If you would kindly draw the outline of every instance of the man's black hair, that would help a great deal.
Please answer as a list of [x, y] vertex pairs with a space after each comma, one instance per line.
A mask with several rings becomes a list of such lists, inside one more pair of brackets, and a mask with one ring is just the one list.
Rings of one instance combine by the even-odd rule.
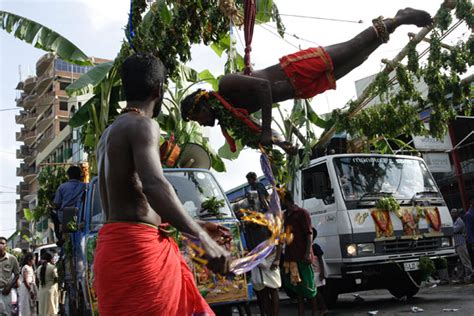
[[247, 179], [252, 179], [257, 180], [257, 176], [255, 172], [249, 172], [246, 176]]
[[166, 75], [166, 70], [160, 59], [151, 54], [135, 54], [125, 59], [122, 65], [121, 74], [125, 95], [127, 101], [144, 101], [148, 99], [154, 90], [163, 85]]
[[26, 265], [28, 262], [29, 261], [33, 259], [34, 259], [34, 257], [33, 253], [29, 252], [27, 253], [26, 253], [23, 259], [22, 265]]
[[201, 89], [198, 89], [198, 90], [190, 94], [184, 98], [181, 102], [181, 115], [183, 120], [187, 122], [188, 120], [189, 122], [189, 117], [191, 109], [192, 109], [195, 114], [197, 112], [195, 110], [206, 104], [206, 102], [205, 98], [200, 98], [198, 104], [194, 105], [195, 99], [197, 94], [205, 90]]
[[9, 240], [5, 237], [1, 236], [0, 239], [0, 240], [4, 240], [6, 244], [8, 241]]
[[81, 169], [77, 166], [70, 166], [66, 172], [69, 179], [73, 179], [80, 180], [81, 178]]

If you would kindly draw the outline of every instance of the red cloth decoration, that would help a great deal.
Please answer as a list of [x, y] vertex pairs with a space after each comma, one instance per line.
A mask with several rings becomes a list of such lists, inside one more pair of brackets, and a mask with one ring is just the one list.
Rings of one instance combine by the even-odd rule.
[[244, 73], [246, 75], [251, 75], [251, 67], [250, 58], [251, 46], [256, 16], [256, 5], [255, 0], [245, 0], [244, 7], [244, 31], [245, 45], [246, 45], [245, 49], [244, 62], [245, 66]]
[[[98, 300], [100, 316], [141, 315], [214, 315], [210, 307], [200, 294], [196, 286], [193, 275], [184, 260], [174, 240], [161, 234], [156, 227], [144, 224], [118, 222], [105, 225], [100, 229], [94, 261], [94, 286]], [[124, 241], [131, 246], [124, 248]]]
[[[233, 107], [229, 102], [216, 92], [212, 91], [211, 94], [218, 99], [218, 100], [223, 106], [227, 110], [237, 119], [241, 121], [248, 126], [250, 130], [254, 131], [256, 133], [261, 133], [261, 127], [255, 124], [249, 117], [248, 111], [246, 109]], [[225, 128], [221, 125], [221, 130], [224, 136], [230, 147], [231, 152], [235, 152], [237, 150], [236, 146], [235, 141], [229, 134]]]

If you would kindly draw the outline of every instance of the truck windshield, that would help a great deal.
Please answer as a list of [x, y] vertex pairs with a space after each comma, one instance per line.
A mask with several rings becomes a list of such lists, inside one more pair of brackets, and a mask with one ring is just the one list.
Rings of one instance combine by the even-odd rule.
[[[165, 170], [165, 178], [171, 183], [184, 207], [193, 218], [211, 219], [220, 218], [232, 218], [233, 215], [229, 206], [221, 189], [214, 178], [211, 174], [203, 171], [177, 171]], [[215, 197], [214, 201], [222, 201], [216, 209], [210, 211], [203, 208], [202, 203], [214, 197]], [[214, 203], [215, 205], [220, 203]]]
[[406, 158], [386, 157], [374, 157], [361, 156], [357, 157], [342, 157], [333, 159], [340, 186], [345, 200], [350, 201], [363, 199], [378, 198], [378, 193], [390, 194], [396, 198], [403, 199], [410, 199], [417, 195], [429, 193], [439, 195], [439, 193], [434, 181], [425, 164], [419, 160]]

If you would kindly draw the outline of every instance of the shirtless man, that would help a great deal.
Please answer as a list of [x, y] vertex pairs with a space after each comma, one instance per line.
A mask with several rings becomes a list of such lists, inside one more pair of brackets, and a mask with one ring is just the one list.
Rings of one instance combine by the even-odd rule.
[[[223, 76], [219, 82], [218, 97], [215, 93], [208, 94], [200, 90], [186, 97], [181, 104], [181, 112], [184, 120], [193, 120], [204, 126], [214, 126], [216, 118], [225, 130], [224, 135], [228, 129], [237, 139], [243, 135], [248, 143], [243, 144], [252, 147], [259, 146], [246, 135], [252, 132], [252, 128], [242, 134], [248, 124], [234, 125], [228, 115], [235, 117], [235, 121], [243, 121], [236, 116], [215, 103], [222, 103], [219, 96], [223, 98], [235, 108], [247, 115], [262, 110], [262, 122], [261, 131], [257, 131], [256, 137], [264, 146], [272, 143], [271, 123], [272, 119], [272, 104], [283, 101], [296, 98], [310, 98], [329, 89], [335, 89], [336, 81], [361, 64], [377, 48], [383, 43], [387, 42], [390, 34], [399, 26], [412, 24], [422, 28], [433, 22], [430, 15], [424, 11], [408, 8], [398, 11], [395, 17], [383, 20], [381, 18], [373, 20], [373, 26], [365, 30], [352, 39], [346, 42], [325, 47], [312, 48], [282, 57], [279, 63], [264, 69], [253, 71], [250, 76], [240, 74], [231, 74]], [[281, 144], [281, 139], [276, 141]]]
[[[126, 59], [122, 67], [122, 80], [127, 101], [127, 106], [113, 124], [109, 126], [101, 137], [97, 152], [101, 198], [107, 221], [99, 233], [94, 265], [94, 285], [98, 299], [100, 315], [213, 315], [212, 311], [200, 294], [194, 282], [193, 276], [183, 259], [175, 242], [159, 228], [164, 222], [169, 223], [182, 232], [196, 236], [205, 252], [208, 265], [213, 271], [224, 274], [228, 272], [229, 262], [229, 254], [214, 241], [199, 224], [190, 217], [183, 207], [173, 188], [163, 175], [159, 154], [159, 142], [160, 136], [159, 125], [151, 118], [159, 115], [163, 94], [163, 82], [165, 78], [165, 69], [160, 60], [149, 54], [137, 54]], [[211, 234], [219, 234], [219, 227], [210, 225]]]

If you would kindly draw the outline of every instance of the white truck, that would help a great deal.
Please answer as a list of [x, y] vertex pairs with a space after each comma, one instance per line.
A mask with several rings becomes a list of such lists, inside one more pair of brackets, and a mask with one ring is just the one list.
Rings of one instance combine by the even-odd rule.
[[[420, 257], [425, 256], [432, 259], [441, 258], [454, 254], [453, 238], [453, 226], [449, 211], [430, 172], [421, 158], [409, 156], [369, 154], [336, 154], [313, 159], [306, 168], [297, 172], [293, 188], [295, 202], [309, 211], [313, 227], [317, 229], [318, 235], [316, 241], [323, 249], [326, 270], [327, 284], [323, 293], [329, 304], [335, 304], [338, 294], [373, 289], [387, 289], [396, 297], [412, 297], [418, 292], [421, 275], [419, 261]], [[392, 197], [402, 206], [397, 212], [382, 210], [375, 207], [377, 201], [383, 197]]]

